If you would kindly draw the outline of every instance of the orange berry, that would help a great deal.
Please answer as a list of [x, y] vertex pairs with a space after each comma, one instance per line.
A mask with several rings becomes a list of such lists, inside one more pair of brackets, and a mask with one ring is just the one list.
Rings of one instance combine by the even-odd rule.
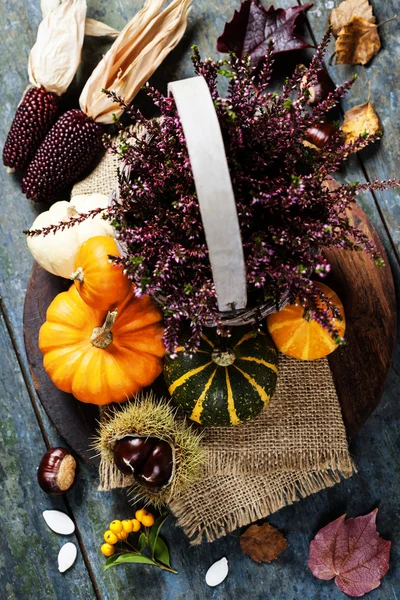
[[113, 545], [117, 543], [118, 539], [116, 534], [110, 530], [107, 530], [104, 534], [104, 540], [109, 544]]
[[104, 543], [101, 547], [101, 551], [104, 556], [109, 557], [113, 555], [115, 551], [114, 546], [108, 543]]
[[117, 536], [119, 540], [123, 540], [127, 539], [129, 534], [125, 531], [123, 530], [117, 534]]
[[116, 534], [120, 533], [123, 529], [123, 528], [122, 524], [120, 520], [114, 520], [110, 525], [109, 529], [114, 533]]
[[139, 531], [141, 527], [141, 523], [136, 519], [132, 519], [131, 521], [132, 525], [132, 532], [137, 532]]
[[135, 517], [139, 522], [142, 522], [143, 517], [146, 515], [147, 515], [147, 511], [145, 509], [141, 509], [137, 511], [136, 510]]
[[123, 520], [122, 522], [123, 530], [129, 534], [131, 532], [132, 532], [133, 527], [132, 522], [131, 520]]
[[150, 527], [154, 524], [155, 520], [153, 515], [151, 514], [146, 514], [142, 519], [142, 524], [146, 527]]

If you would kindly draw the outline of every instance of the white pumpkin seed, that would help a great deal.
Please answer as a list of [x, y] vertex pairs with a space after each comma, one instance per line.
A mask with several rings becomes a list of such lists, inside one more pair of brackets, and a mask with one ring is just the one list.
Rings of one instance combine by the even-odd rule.
[[47, 510], [43, 512], [43, 517], [46, 523], [51, 530], [61, 535], [68, 535], [72, 534], [75, 530], [75, 526], [73, 522], [70, 517], [66, 514], [60, 511], [56, 510]]
[[213, 587], [217, 586], [224, 581], [228, 574], [228, 562], [225, 556], [223, 558], [213, 564], [208, 570], [205, 577], [206, 582], [208, 586]]
[[64, 544], [60, 550], [58, 556], [58, 570], [62, 573], [68, 570], [74, 563], [76, 559], [77, 555], [77, 549], [74, 543], [70, 542]]

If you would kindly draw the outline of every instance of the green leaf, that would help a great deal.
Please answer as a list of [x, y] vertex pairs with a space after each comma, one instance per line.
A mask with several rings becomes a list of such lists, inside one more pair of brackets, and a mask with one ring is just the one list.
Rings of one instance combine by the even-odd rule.
[[168, 548], [166, 544], [162, 539], [163, 538], [158, 537], [155, 545], [154, 552], [154, 559], [160, 562], [169, 567], [171, 567], [170, 562], [170, 557]]
[[124, 554], [119, 554], [115, 556], [110, 557], [106, 562], [104, 568], [104, 572], [111, 567], [116, 565], [128, 563], [135, 563], [148, 564], [156, 566], [158, 565], [150, 558], [139, 554], [133, 553], [122, 553]]
[[160, 531], [164, 523], [168, 516], [168, 512], [164, 514], [160, 515], [151, 528], [149, 534], [149, 546], [152, 558], [154, 556], [155, 548]]
[[141, 554], [146, 547], [147, 543], [147, 539], [145, 534], [143, 533], [141, 533], [138, 540], [138, 549]]

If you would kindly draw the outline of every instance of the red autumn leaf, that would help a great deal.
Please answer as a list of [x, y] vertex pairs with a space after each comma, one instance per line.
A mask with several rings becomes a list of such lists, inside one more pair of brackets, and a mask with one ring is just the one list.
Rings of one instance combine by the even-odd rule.
[[235, 12], [232, 20], [225, 25], [224, 31], [217, 41], [217, 51], [222, 52], [234, 52], [237, 56], [241, 57], [245, 54], [249, 55], [253, 66], [257, 64], [264, 56], [271, 40], [274, 44], [273, 49], [274, 54], [311, 47], [302, 37], [295, 34], [296, 21], [299, 15], [310, 7], [312, 3], [291, 7], [285, 10], [280, 8], [276, 9], [272, 6], [267, 11], [258, 0], [245, 0], [242, 4], [240, 10]]
[[388, 570], [391, 542], [380, 537], [376, 529], [376, 520], [377, 508], [369, 514], [345, 520], [345, 515], [338, 518], [319, 531], [310, 545], [308, 565], [315, 577], [325, 580], [329, 580], [335, 577], [335, 582], [339, 589], [346, 594], [353, 597], [360, 597], [379, 586], [382, 578]]

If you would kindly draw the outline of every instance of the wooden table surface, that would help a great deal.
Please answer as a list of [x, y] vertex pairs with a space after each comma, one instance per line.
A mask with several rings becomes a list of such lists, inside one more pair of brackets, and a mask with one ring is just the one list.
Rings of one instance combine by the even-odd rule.
[[[128, 565], [103, 573], [104, 558], [99, 552], [103, 531], [111, 520], [130, 516], [129, 506], [124, 493], [98, 493], [96, 472], [81, 462], [77, 486], [64, 498], [51, 498], [42, 493], [36, 482], [36, 468], [47, 446], [64, 445], [38, 401], [29, 372], [24, 349], [22, 326], [23, 303], [32, 263], [22, 232], [45, 207], [31, 204], [20, 192], [19, 178], [0, 169], [2, 202], [0, 220], [1, 290], [0, 344], [2, 349], [0, 367], [0, 600], [113, 599], [193, 600], [197, 599], [334, 600], [346, 597], [332, 584], [314, 579], [307, 567], [309, 542], [320, 527], [345, 512], [354, 517], [379, 506], [378, 527], [383, 536], [392, 540], [391, 567], [380, 588], [367, 595], [372, 600], [400, 600], [400, 401], [400, 346], [397, 342], [394, 361], [380, 406], [351, 443], [350, 449], [358, 468], [358, 474], [334, 487], [312, 496], [278, 512], [268, 520], [284, 532], [288, 540], [288, 549], [274, 563], [259, 565], [240, 553], [238, 531], [214, 543], [192, 548], [172, 519], [164, 531], [178, 576], [140, 565]], [[380, 27], [383, 48], [368, 67], [333, 66], [329, 69], [337, 84], [356, 72], [359, 76], [352, 93], [343, 103], [343, 109], [365, 102], [368, 96], [368, 81], [372, 84], [371, 100], [381, 119], [385, 133], [381, 142], [351, 160], [342, 176], [348, 180], [383, 179], [400, 174], [400, 133], [399, 129], [400, 61], [399, 20]], [[17, 104], [28, 82], [26, 68], [29, 51], [34, 42], [40, 17], [39, 0], [5, 0], [0, 15], [3, 31], [0, 56], [3, 98], [0, 125], [0, 138], [3, 144]], [[191, 76], [189, 57], [192, 42], [198, 44], [203, 55], [216, 56], [215, 42], [226, 20], [241, 3], [237, 0], [194, 0], [186, 36], [153, 78], [164, 91], [167, 81]], [[400, 213], [399, 192], [390, 191], [364, 195], [358, 200], [378, 231], [389, 257], [398, 296], [400, 289]], [[57, 570], [57, 554], [65, 539], [53, 534], [44, 523], [41, 512], [52, 507], [68, 512], [76, 522], [76, 536], [68, 536], [79, 548], [77, 561], [72, 569], [62, 575]], [[142, 6], [142, 0], [88, 0], [88, 16], [104, 20], [119, 29]], [[91, 39], [84, 43], [84, 63], [68, 94], [70, 102], [76, 99], [85, 78], [107, 46], [105, 41]], [[308, 13], [309, 35], [318, 41], [326, 28], [329, 11], [338, 1], [316, 0]], [[230, 565], [230, 574], [222, 586], [212, 589], [205, 585], [204, 576], [209, 564], [226, 555]], [[378, 23], [400, 12], [399, 0], [373, 0]], [[280, 0], [281, 8], [296, 2]]]

